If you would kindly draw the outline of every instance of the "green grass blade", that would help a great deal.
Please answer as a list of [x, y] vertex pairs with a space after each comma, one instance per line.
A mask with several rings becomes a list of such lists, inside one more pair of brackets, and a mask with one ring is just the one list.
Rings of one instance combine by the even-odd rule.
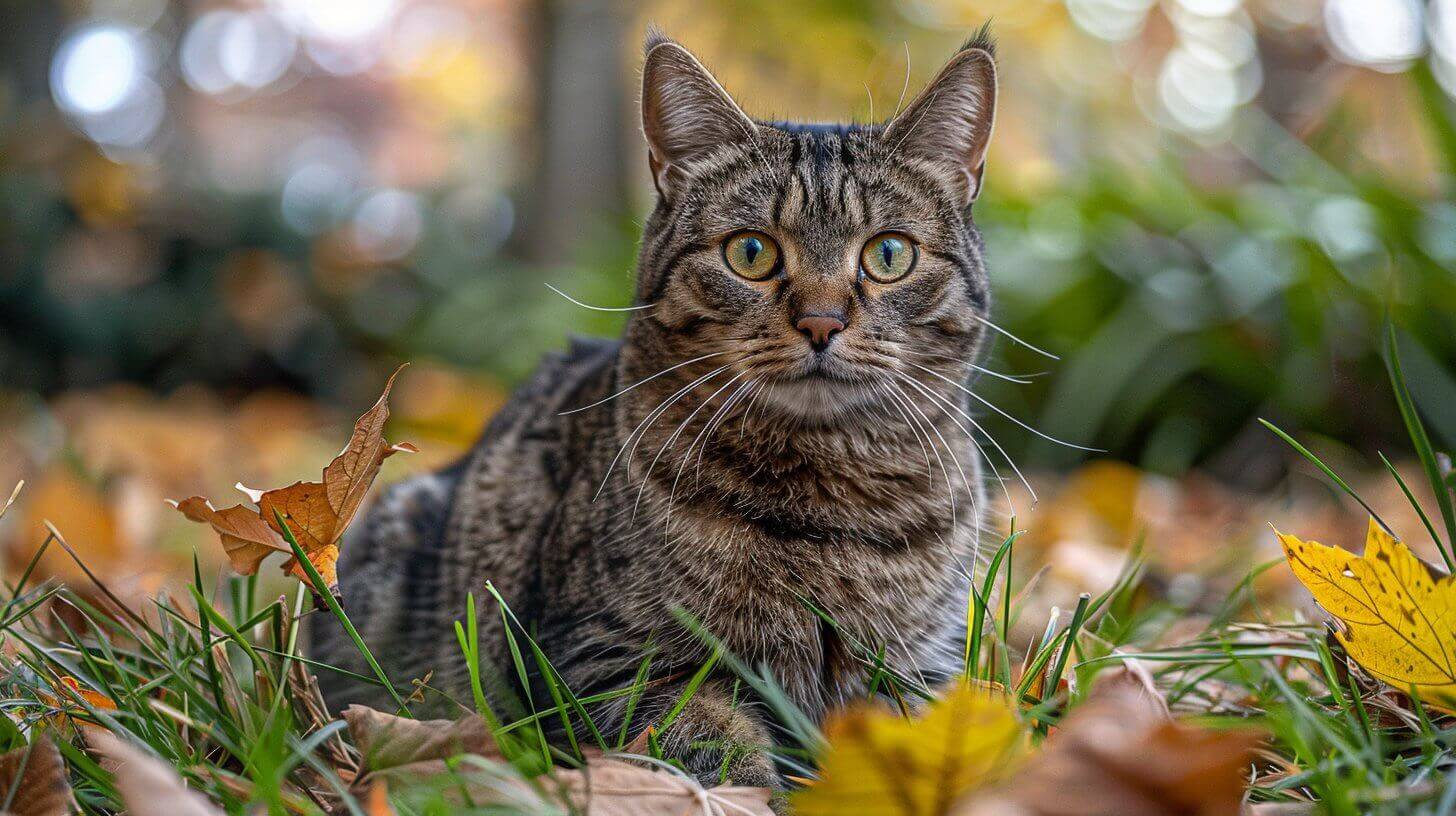
[[1383, 453], [1379, 453], [1378, 455], [1385, 467], [1392, 476], [1415, 511], [1439, 552], [1442, 545], [1439, 535], [1426, 512], [1395, 467]]
[[401, 713], [410, 717], [408, 707], [404, 699], [400, 697], [394, 686], [317, 570], [308, 559], [306, 554], [291, 532], [281, 513], [275, 510], [275, 519], [300, 566], [306, 573], [317, 597], [321, 598], [331, 613], [344, 629], [372, 671], [379, 680]]
[[1368, 503], [1343, 479], [1313, 453], [1284, 431], [1265, 419], [1259, 418], [1261, 424], [1275, 434], [1323, 472], [1334, 483], [1364, 508], [1377, 523], [1388, 532], [1394, 535], [1393, 531], [1390, 527]]
[[684, 689], [662, 720], [659, 727], [660, 732], [665, 732], [683, 711], [716, 666], [720, 659], [722, 653], [718, 650], [714, 649], [707, 660], [689, 680]]
[[1453, 510], [1451, 494], [1444, 484], [1438, 464], [1427, 433], [1408, 390], [1400, 360], [1394, 325], [1388, 323], [1386, 337], [1386, 364], [1400, 413], [1418, 457], [1432, 486], [1437, 506], [1445, 524], [1447, 535], [1446, 546], [1442, 547], [1438, 539], [1437, 544], [1449, 572], [1456, 572], [1456, 562], [1452, 551], [1456, 546], [1456, 514]]

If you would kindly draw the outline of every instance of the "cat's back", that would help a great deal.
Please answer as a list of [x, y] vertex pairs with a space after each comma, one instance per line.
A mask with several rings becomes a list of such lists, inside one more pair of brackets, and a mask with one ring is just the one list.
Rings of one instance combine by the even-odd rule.
[[[567, 490], [592, 454], [592, 440], [611, 433], [608, 411], [570, 412], [611, 395], [619, 347], [616, 341], [573, 339], [567, 351], [549, 355], [490, 421], [470, 452], [449, 467], [392, 484], [375, 500], [344, 540], [338, 570], [344, 608], [370, 647], [382, 656], [396, 683], [435, 670], [437, 686], [451, 687], [448, 675], [463, 667], [452, 633], [453, 622], [464, 615], [466, 592], [481, 589], [471, 577], [485, 574], [505, 597], [524, 600], [535, 582], [536, 552]], [[316, 616], [315, 650], [323, 661], [356, 671], [354, 648], [333, 621]], [[371, 691], [332, 683], [324, 692], [339, 701], [366, 700]]]

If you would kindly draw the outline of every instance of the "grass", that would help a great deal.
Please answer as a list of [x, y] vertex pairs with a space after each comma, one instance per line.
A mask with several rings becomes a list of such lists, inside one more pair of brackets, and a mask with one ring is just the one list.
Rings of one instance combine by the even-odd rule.
[[[308, 614], [332, 614], [350, 632], [373, 675], [349, 674], [356, 681], [386, 686], [403, 717], [423, 689], [394, 688], [314, 569], [289, 597], [261, 599], [254, 579], [231, 575], [209, 583], [196, 564], [186, 597], [157, 596], [142, 609], [129, 606], [86, 566], [60, 532], [52, 528], [5, 593], [0, 620], [0, 751], [22, 747], [40, 729], [52, 733], [70, 770], [77, 801], [86, 814], [121, 810], [112, 777], [84, 747], [87, 728], [107, 728], [165, 761], [196, 789], [231, 813], [261, 807], [273, 813], [367, 812], [368, 805], [351, 785], [361, 763], [360, 751], [317, 693], [316, 675], [341, 670], [312, 661], [300, 647], [299, 624]], [[1039, 740], [1081, 702], [1098, 674], [1133, 659], [1147, 666], [1172, 708], [1212, 726], [1254, 723], [1270, 734], [1267, 749], [1251, 769], [1250, 801], [1297, 806], [1317, 801], [1327, 814], [1448, 813], [1456, 809], [1456, 783], [1451, 782], [1456, 721], [1353, 669], [1321, 622], [1243, 622], [1256, 576], [1283, 563], [1264, 564], [1249, 573], [1196, 636], [1158, 646], [1192, 612], [1149, 586], [1140, 545], [1135, 544], [1113, 586], [1095, 596], [1083, 595], [1069, 614], [1027, 607], [1010, 563], [1019, 536], [1014, 522], [967, 599], [964, 674], [979, 684], [1003, 690], [1025, 714]], [[506, 760], [463, 758], [427, 784], [389, 791], [399, 813], [546, 813], [560, 810], [519, 793], [551, 767], [580, 765], [590, 753], [634, 748], [671, 767], [658, 739], [709, 676], [735, 675], [742, 697], [757, 696], [787, 735], [775, 758], [789, 776], [812, 780], [825, 737], [768, 678], [744, 663], [686, 615], [681, 622], [712, 646], [711, 655], [660, 721], [642, 721], [636, 704], [653, 680], [649, 656], [629, 687], [590, 694], [571, 687], [493, 586], [481, 597], [499, 613], [482, 617], [472, 596], [454, 628], [472, 694], [461, 708], [481, 714]], [[846, 636], [874, 694], [908, 712], [936, 692], [885, 665], [884, 652]], [[1393, 334], [1387, 345], [1392, 385], [1417, 454], [1438, 496], [1448, 479], [1430, 446], [1404, 382]], [[39, 558], [52, 546], [65, 550], [90, 578], [84, 587], [32, 581]], [[487, 624], [505, 627], [513, 660], [506, 677], [493, 677], [480, 660], [479, 629]], [[461, 806], [465, 782], [498, 787], [515, 808]], [[1048, 626], [1025, 650], [1007, 644], [1014, 619], [1048, 614]], [[1417, 504], [1427, 531], [1448, 560], [1453, 537], [1449, 496], [1435, 507], [1448, 538]], [[590, 714], [596, 704], [623, 700], [628, 722], [610, 734]], [[1354, 490], [1293, 437], [1269, 426], [1353, 496]], [[838, 625], [806, 599], [806, 610]], [[516, 699], [497, 690], [515, 686]]]

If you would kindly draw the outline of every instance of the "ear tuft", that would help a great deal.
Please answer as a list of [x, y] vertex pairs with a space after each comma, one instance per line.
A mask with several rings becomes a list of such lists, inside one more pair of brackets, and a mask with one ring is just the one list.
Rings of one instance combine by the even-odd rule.
[[655, 24], [648, 24], [645, 34], [643, 52], [644, 56], [651, 53], [658, 45], [675, 42]]
[[968, 38], [957, 51], [962, 52], [972, 50], [979, 50], [984, 51], [994, 59], [997, 57], [997, 41], [991, 31], [991, 21], [987, 20], [970, 38]]
[[983, 26], [951, 59], [919, 95], [886, 127], [885, 138], [896, 152], [940, 164], [968, 206], [980, 193], [986, 155], [995, 119], [997, 84], [994, 45], [987, 26]]

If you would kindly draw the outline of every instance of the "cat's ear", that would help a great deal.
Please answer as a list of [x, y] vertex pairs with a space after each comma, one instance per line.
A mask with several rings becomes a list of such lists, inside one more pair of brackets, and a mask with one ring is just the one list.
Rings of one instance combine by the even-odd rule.
[[685, 48], [653, 29], [648, 33], [643, 74], [642, 123], [649, 150], [649, 161], [655, 185], [661, 195], [669, 195], [676, 177], [690, 164], [724, 145], [753, 138], [756, 126], [701, 63]]
[[885, 138], [897, 153], [943, 163], [963, 197], [964, 205], [974, 202], [981, 190], [986, 158], [995, 119], [997, 83], [993, 41], [983, 27], [941, 70], [915, 100], [892, 120], [886, 129]]

